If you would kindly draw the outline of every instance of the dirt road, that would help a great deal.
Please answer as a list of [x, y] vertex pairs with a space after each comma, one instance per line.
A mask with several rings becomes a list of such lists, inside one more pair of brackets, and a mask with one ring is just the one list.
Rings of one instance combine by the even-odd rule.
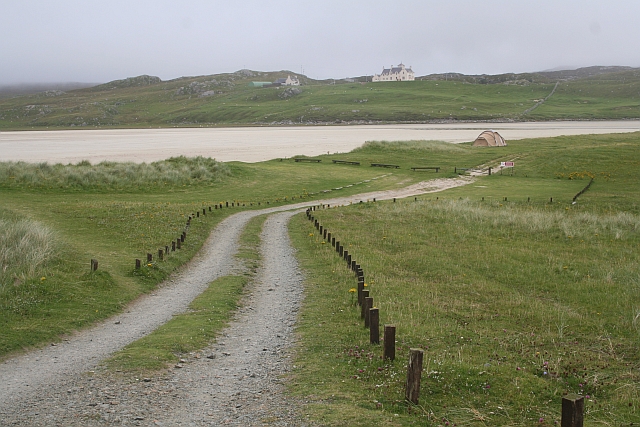
[[[308, 206], [321, 203], [339, 205], [374, 199], [380, 200], [424, 194], [470, 183], [473, 177], [425, 181], [402, 189], [376, 192], [235, 214], [218, 225], [195, 258], [179, 273], [160, 286], [156, 292], [140, 299], [121, 314], [82, 332], [55, 346], [48, 346], [0, 364], [0, 425], [51, 426], [87, 426], [116, 424], [129, 425], [264, 425], [305, 425], [296, 412], [297, 402], [290, 402], [283, 396], [281, 375], [290, 369], [291, 351], [294, 341], [293, 330], [303, 295], [303, 279], [287, 236], [287, 223], [290, 217]], [[149, 333], [178, 313], [186, 310], [190, 302], [216, 278], [235, 273], [237, 266], [234, 258], [240, 234], [248, 219], [261, 214], [270, 214], [261, 237], [262, 265], [236, 318], [212, 347], [186, 358], [180, 369], [172, 369], [146, 381], [110, 373], [98, 367], [99, 362], [127, 344]], [[94, 376], [86, 374], [97, 370]]]

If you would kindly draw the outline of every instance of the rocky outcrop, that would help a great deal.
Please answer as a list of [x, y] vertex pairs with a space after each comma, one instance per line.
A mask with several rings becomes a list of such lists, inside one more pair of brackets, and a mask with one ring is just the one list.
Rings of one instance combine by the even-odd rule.
[[290, 87], [285, 89], [282, 93], [278, 94], [279, 99], [287, 99], [300, 94], [302, 91], [300, 88], [296, 87]]

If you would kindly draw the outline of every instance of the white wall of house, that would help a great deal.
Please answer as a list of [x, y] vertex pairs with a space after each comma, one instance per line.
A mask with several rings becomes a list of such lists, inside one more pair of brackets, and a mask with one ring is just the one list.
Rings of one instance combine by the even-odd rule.
[[400, 64], [396, 67], [392, 67], [388, 69], [383, 68], [382, 74], [375, 74], [372, 78], [372, 82], [387, 81], [411, 81], [415, 80], [415, 75], [413, 71], [410, 67], [406, 68], [404, 64]]
[[284, 84], [284, 85], [291, 86], [299, 86], [300, 84], [298, 79], [297, 76], [293, 76], [293, 78], [290, 76], [288, 76], [286, 81]]

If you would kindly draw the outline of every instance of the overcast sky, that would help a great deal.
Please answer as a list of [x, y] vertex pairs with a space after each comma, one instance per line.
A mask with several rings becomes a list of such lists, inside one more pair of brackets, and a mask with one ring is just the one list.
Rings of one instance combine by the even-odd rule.
[[0, 84], [39, 82], [103, 82], [144, 74], [154, 75], [166, 80], [179, 77], [231, 72], [244, 68], [262, 71], [290, 70], [314, 78], [341, 78], [379, 73], [383, 67], [402, 62], [413, 68], [417, 76], [443, 72], [458, 72], [468, 74], [493, 74], [600, 65], [640, 66], [640, 1], [636, 0], [330, 0], [223, 0], [0, 0]]

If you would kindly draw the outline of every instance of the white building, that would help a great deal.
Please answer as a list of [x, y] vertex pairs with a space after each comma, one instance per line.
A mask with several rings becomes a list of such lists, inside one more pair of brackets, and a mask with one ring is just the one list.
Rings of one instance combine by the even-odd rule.
[[288, 76], [285, 80], [285, 78], [281, 78], [277, 79], [274, 83], [279, 84], [283, 86], [299, 86], [300, 84], [299, 80], [298, 79], [294, 74], [293, 79], [289, 74]]
[[415, 80], [415, 75], [411, 68], [412, 67], [406, 68], [404, 64], [400, 64], [396, 67], [392, 67], [388, 69], [384, 68], [381, 74], [375, 74], [372, 78], [372, 82], [389, 81], [411, 81]]

